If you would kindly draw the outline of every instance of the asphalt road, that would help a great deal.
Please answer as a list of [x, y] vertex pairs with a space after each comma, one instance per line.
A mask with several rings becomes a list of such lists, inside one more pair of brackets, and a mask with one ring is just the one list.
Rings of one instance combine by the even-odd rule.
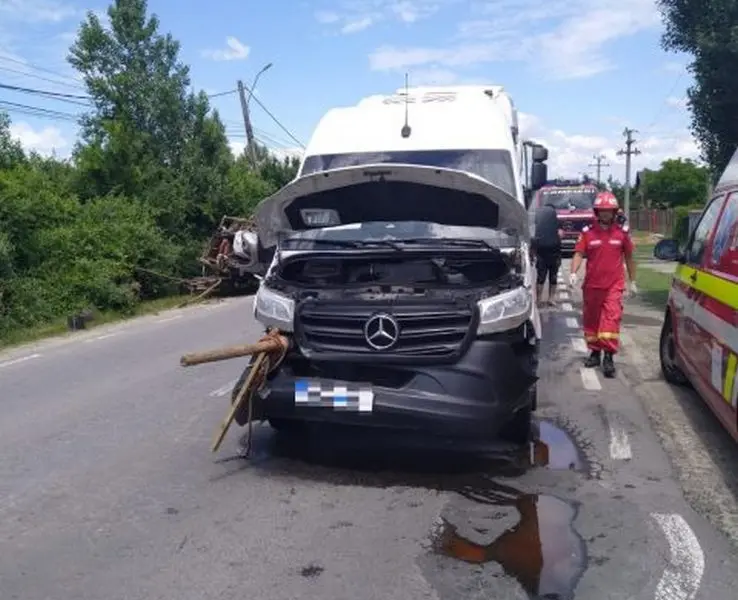
[[[663, 451], [664, 428], [652, 427], [653, 417], [630, 376], [657, 358], [644, 359], [634, 342], [615, 381], [583, 369], [576, 299], [565, 295], [559, 309], [546, 311], [539, 414], [542, 439], [533, 450], [535, 465], [516, 473], [496, 459], [414, 437], [318, 430], [306, 438], [277, 436], [267, 425], [257, 426], [253, 458], [239, 459], [243, 430], [231, 431], [218, 457], [208, 451], [214, 431], [227, 410], [230, 387], [244, 365], [239, 360], [183, 369], [178, 364], [181, 353], [245, 341], [258, 335], [247, 298], [168, 313], [0, 354], [0, 599], [39, 600], [227, 599], [292, 600], [526, 599], [629, 600], [726, 600], [735, 598], [736, 555], [729, 537], [700, 505], [697, 513], [685, 498], [684, 472], [693, 474], [691, 488], [724, 480], [719, 469], [686, 470]], [[702, 433], [683, 426], [679, 435], [697, 439]]]

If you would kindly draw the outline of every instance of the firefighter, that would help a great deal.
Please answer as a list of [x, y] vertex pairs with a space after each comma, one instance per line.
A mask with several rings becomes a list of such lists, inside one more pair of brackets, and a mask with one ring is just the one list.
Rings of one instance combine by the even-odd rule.
[[602, 365], [603, 373], [608, 379], [614, 377], [616, 372], [613, 358], [619, 348], [619, 333], [623, 307], [623, 296], [626, 286], [623, 262], [627, 268], [631, 294], [637, 293], [633, 255], [634, 247], [627, 224], [618, 223], [616, 219], [619, 208], [617, 200], [611, 192], [599, 192], [593, 205], [595, 216], [593, 223], [583, 229], [575, 246], [575, 254], [571, 264], [570, 284], [573, 288], [577, 281], [577, 273], [585, 256], [587, 260], [583, 285], [583, 328], [585, 338], [590, 354], [585, 361], [585, 367], [592, 368]]

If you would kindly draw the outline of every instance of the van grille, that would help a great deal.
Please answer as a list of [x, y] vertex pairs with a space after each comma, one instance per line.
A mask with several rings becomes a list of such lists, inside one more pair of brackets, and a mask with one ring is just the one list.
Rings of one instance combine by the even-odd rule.
[[[448, 357], [458, 352], [473, 332], [475, 313], [471, 306], [461, 307], [455, 304], [445, 307], [441, 305], [419, 305], [387, 307], [337, 303], [309, 302], [298, 307], [296, 322], [296, 336], [300, 346], [318, 353], [342, 353], [391, 356]], [[366, 324], [371, 317], [381, 313], [392, 315], [399, 325], [399, 333], [396, 344], [386, 350], [375, 350], [368, 342], [364, 332]]]

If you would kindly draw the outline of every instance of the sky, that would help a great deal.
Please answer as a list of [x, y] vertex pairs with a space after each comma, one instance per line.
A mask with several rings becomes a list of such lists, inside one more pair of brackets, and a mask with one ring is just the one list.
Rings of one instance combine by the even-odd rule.
[[[659, 47], [663, 25], [655, 0], [272, 0], [149, 0], [149, 11], [159, 17], [161, 30], [172, 34], [181, 44], [181, 59], [191, 66], [192, 86], [215, 96], [211, 103], [220, 112], [235, 153], [243, 149], [245, 137], [238, 96], [231, 92], [240, 78], [248, 87], [265, 64], [273, 65], [259, 78], [254, 96], [283, 126], [274, 121], [255, 101], [250, 104], [257, 139], [279, 153], [291, 153], [307, 142], [320, 117], [332, 107], [353, 105], [363, 97], [402, 88], [406, 72], [412, 85], [481, 83], [505, 86], [520, 112], [523, 134], [549, 146], [550, 176], [571, 177], [596, 174], [595, 156], [605, 155], [601, 175], [624, 181], [624, 127], [637, 129], [633, 169], [656, 168], [666, 158], [698, 158], [699, 151], [691, 135], [685, 97], [692, 79], [686, 68], [690, 57], [667, 53]], [[88, 10], [106, 20], [108, 2], [93, 0], [0, 0], [0, 84], [78, 95], [86, 94], [82, 81], [66, 61], [69, 46]], [[10, 112], [13, 133], [27, 149], [69, 157], [76, 139], [76, 116], [85, 110], [84, 101], [56, 99], [0, 88], [0, 107]]]

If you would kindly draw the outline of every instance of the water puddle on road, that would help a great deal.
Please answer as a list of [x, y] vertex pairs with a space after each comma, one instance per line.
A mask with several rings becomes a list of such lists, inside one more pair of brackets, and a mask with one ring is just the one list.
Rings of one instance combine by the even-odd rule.
[[532, 600], [572, 600], [576, 586], [586, 567], [587, 561], [586, 546], [572, 525], [578, 511], [575, 506], [553, 496], [525, 494], [513, 488], [489, 480], [483, 488], [458, 490], [462, 495], [473, 501], [499, 507], [504, 506], [514, 507], [519, 515], [519, 521], [514, 527], [506, 530], [489, 543], [469, 539], [473, 535], [463, 536], [456, 525], [444, 519], [439, 533], [434, 536], [433, 544], [437, 553], [473, 564], [496, 563], [519, 582]]
[[556, 470], [571, 470], [582, 471], [585, 466], [579, 451], [571, 438], [565, 431], [546, 421], [539, 422], [540, 433], [539, 438], [532, 443], [530, 462], [531, 466], [545, 467]]

